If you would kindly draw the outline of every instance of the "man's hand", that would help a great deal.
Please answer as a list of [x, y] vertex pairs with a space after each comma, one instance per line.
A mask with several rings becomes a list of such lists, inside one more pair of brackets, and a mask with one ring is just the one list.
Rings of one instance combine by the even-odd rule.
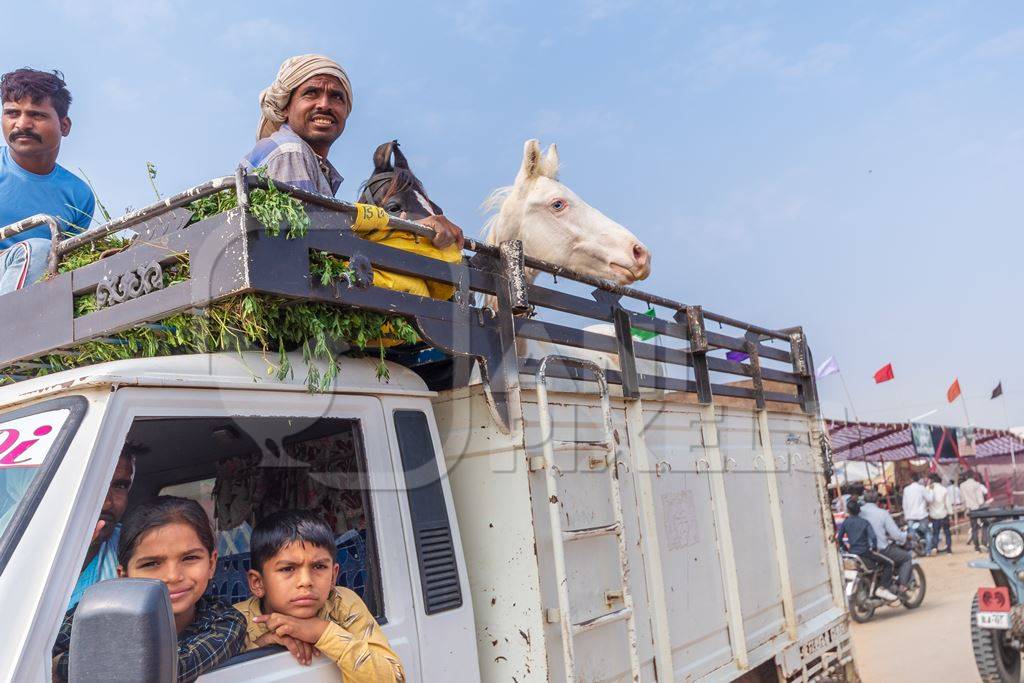
[[320, 652], [310, 643], [288, 636], [280, 636], [272, 631], [264, 634], [255, 641], [257, 646], [262, 647], [274, 644], [282, 645], [287, 648], [300, 664], [307, 666], [310, 665], [314, 656], [320, 656]]
[[315, 617], [304, 619], [292, 617], [278, 613], [255, 616], [253, 621], [257, 623], [265, 623], [269, 630], [279, 636], [289, 636], [313, 645], [318, 641], [328, 625], [328, 621]]
[[433, 215], [415, 222], [419, 224], [433, 229], [436, 233], [433, 244], [441, 250], [456, 243], [460, 249], [464, 246], [464, 239], [463, 232], [460, 227], [450, 221], [443, 215]]
[[94, 529], [90, 543], [90, 545], [95, 544], [99, 537], [101, 533], [106, 524], [105, 520], [99, 520], [96, 525]]

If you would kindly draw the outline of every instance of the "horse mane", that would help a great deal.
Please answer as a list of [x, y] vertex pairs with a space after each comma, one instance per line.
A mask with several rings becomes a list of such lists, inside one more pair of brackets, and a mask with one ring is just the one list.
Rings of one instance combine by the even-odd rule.
[[[399, 193], [404, 191], [410, 187], [418, 191], [426, 197], [427, 193], [421, 182], [411, 170], [412, 169], [397, 167], [390, 171], [386, 171], [393, 176], [382, 197], [376, 201], [382, 204], [392, 197]], [[360, 186], [360, 195], [364, 191], [369, 189], [370, 182], [377, 176], [372, 176]], [[370, 188], [370, 195], [373, 196], [373, 190]]]
[[500, 211], [505, 202], [511, 194], [515, 186], [510, 185], [497, 188], [492, 192], [488, 196], [481, 205], [481, 210], [487, 213], [494, 211], [493, 215], [489, 216], [485, 222], [481, 232], [482, 236], [486, 242], [492, 243], [492, 236], [495, 229], [500, 218]]

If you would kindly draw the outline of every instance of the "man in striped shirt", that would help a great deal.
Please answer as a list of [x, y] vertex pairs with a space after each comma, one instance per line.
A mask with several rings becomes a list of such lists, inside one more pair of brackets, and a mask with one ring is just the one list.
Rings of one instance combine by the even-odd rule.
[[[345, 69], [329, 58], [321, 55], [303, 55], [290, 58], [283, 63], [274, 82], [260, 94], [261, 117], [255, 147], [241, 162], [249, 172], [264, 166], [270, 178], [303, 190], [333, 197], [343, 182], [342, 176], [328, 159], [330, 147], [343, 132], [352, 107], [352, 88]], [[427, 217], [417, 222], [435, 230], [434, 245], [441, 249], [456, 244], [463, 246], [463, 235], [461, 229], [441, 214]]]

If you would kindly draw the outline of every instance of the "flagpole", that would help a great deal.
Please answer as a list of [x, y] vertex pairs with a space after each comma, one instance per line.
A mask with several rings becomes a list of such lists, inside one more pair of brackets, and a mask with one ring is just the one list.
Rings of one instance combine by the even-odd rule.
[[[1005, 399], [1005, 395], [1001, 390], [1000, 397], [1004, 412], [1004, 417], [1010, 437], [1010, 444], [1011, 466], [1013, 484], [1011, 487], [1011, 505], [1014, 504], [1016, 489], [1016, 473], [1015, 444], [1016, 437], [1010, 429], [1010, 423]], [[1001, 381], [1000, 386], [1001, 389]]]
[[[862, 457], [869, 474], [869, 464], [866, 458], [866, 452], [864, 447], [860, 421], [842, 372], [836, 365], [836, 373], [840, 378], [844, 393], [853, 412], [854, 418], [857, 424], [857, 432], [860, 443]], [[888, 485], [885, 473], [884, 460], [880, 451], [879, 457], [879, 461], [881, 472], [882, 482], [887, 488]], [[874, 477], [868, 478], [874, 487]]]
[[965, 413], [965, 417], [967, 421], [967, 427], [971, 427], [971, 422], [969, 416], [967, 408], [966, 399], [961, 387], [960, 399]]

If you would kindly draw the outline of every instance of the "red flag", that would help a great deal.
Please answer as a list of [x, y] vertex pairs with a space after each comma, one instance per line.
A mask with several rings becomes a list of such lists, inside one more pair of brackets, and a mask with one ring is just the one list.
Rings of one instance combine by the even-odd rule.
[[947, 391], [947, 401], [950, 403], [954, 402], [961, 394], [960, 386], [957, 378], [955, 378], [953, 383], [952, 383]]
[[891, 380], [894, 378], [893, 368], [891, 363], [888, 363], [874, 374], [874, 380], [876, 384]]

